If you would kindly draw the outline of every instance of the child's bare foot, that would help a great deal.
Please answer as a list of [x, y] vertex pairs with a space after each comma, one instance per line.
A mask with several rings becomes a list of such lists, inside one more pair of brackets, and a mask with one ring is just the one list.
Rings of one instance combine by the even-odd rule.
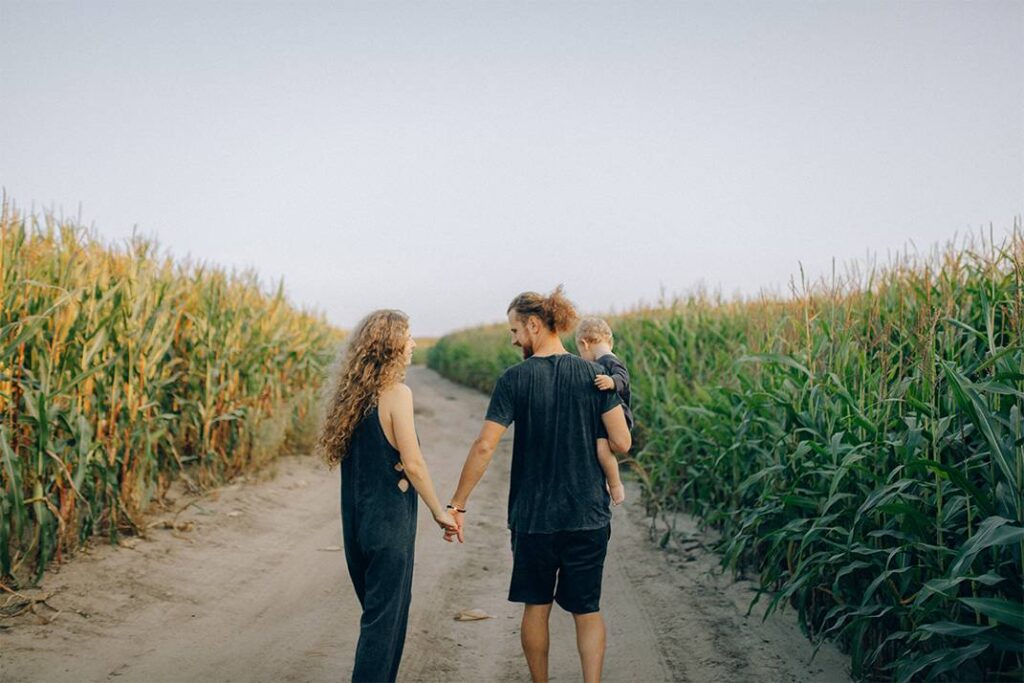
[[625, 499], [625, 491], [623, 483], [618, 485], [609, 487], [609, 491], [613, 505], [617, 506], [623, 503]]

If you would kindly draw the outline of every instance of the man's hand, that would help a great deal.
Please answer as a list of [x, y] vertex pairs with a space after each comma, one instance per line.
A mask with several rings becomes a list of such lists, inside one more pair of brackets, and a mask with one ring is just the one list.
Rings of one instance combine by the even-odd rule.
[[451, 544], [456, 537], [459, 543], [464, 543], [464, 535], [463, 528], [465, 513], [456, 511], [452, 511], [452, 517], [455, 523], [455, 528], [444, 528], [444, 540]]
[[601, 390], [613, 390], [615, 386], [614, 380], [608, 375], [600, 374], [595, 377], [594, 383], [597, 388]]

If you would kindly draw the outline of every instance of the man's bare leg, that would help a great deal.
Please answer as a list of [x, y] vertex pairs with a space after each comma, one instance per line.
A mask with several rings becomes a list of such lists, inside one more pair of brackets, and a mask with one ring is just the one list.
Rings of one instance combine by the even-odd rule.
[[606, 633], [604, 621], [600, 612], [593, 612], [585, 614], [573, 614], [576, 628], [577, 644], [581, 662], [584, 681], [586, 683], [600, 683], [602, 672], [606, 641]]
[[521, 643], [528, 665], [532, 679], [534, 683], [548, 683], [549, 626], [549, 617], [552, 606], [550, 603], [541, 605], [529, 604], [524, 605], [524, 609], [521, 628]]

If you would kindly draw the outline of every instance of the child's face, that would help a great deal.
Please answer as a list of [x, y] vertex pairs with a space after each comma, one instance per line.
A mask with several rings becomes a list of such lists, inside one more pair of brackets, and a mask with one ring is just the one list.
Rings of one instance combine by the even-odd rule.
[[581, 358], [588, 361], [592, 361], [596, 360], [592, 345], [583, 339], [577, 339], [576, 342], [577, 347], [580, 353]]

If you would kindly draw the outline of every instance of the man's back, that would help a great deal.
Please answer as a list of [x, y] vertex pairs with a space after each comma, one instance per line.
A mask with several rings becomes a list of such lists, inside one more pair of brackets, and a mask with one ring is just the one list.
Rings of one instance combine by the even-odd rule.
[[609, 499], [597, 455], [596, 439], [605, 433], [612, 449], [624, 455], [631, 448], [631, 439], [617, 394], [599, 391], [595, 385], [598, 367], [566, 352], [559, 336], [568, 332], [579, 316], [560, 286], [547, 296], [525, 291], [514, 298], [507, 310], [512, 345], [521, 349], [526, 360], [504, 372], [495, 387], [483, 426], [468, 454], [450, 507], [455, 510], [458, 540], [463, 541], [464, 507], [492, 458], [499, 441], [509, 425], [515, 423], [509, 509], [513, 563], [508, 600], [524, 604], [521, 641], [533, 681], [548, 680], [548, 622], [553, 602], [574, 615], [583, 679], [589, 682], [600, 681], [606, 638], [600, 603], [603, 567], [610, 535]]
[[596, 457], [596, 439], [600, 431], [601, 415], [621, 403], [614, 392], [600, 392], [593, 385], [595, 375], [602, 372], [601, 368], [574, 355], [565, 353], [546, 356], [534, 356], [506, 370], [495, 387], [486, 419], [506, 426], [515, 423], [508, 519], [509, 528], [521, 533], [543, 533], [602, 528], [610, 522], [609, 498], [604, 488], [604, 477]]

